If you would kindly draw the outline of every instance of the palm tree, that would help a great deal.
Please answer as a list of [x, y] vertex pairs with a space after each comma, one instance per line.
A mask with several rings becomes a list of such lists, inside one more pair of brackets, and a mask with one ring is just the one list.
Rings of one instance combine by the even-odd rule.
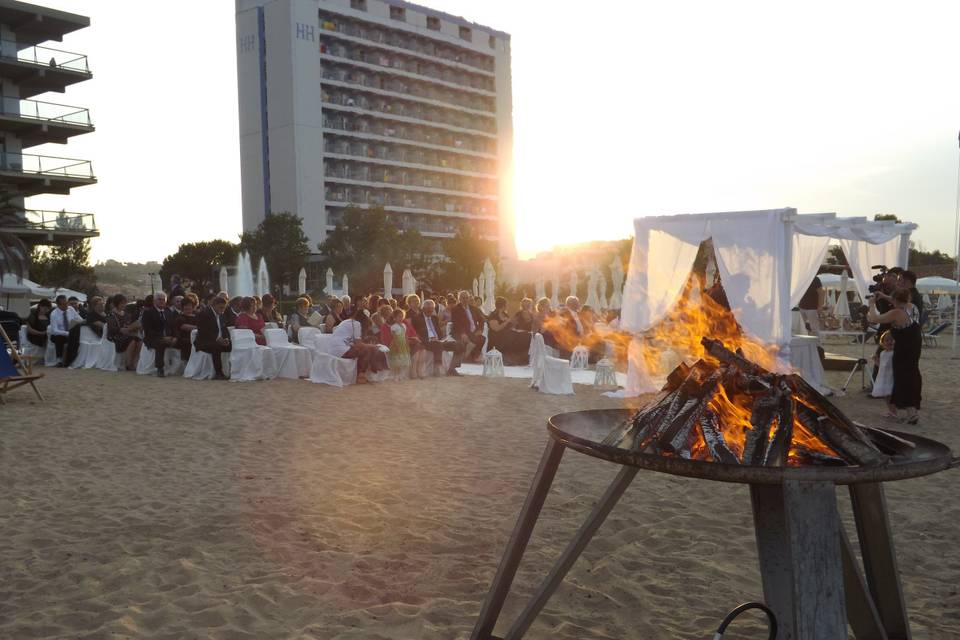
[[26, 275], [29, 264], [29, 253], [22, 241], [16, 236], [12, 234], [0, 232], [0, 281], [8, 273], [12, 274], [19, 280]]

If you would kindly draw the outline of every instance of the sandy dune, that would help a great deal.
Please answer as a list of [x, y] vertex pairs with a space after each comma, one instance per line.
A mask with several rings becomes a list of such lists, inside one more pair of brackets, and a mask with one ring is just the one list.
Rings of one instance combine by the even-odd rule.
[[[521, 380], [449, 379], [363, 386], [339, 390], [292, 381], [239, 384], [149, 378], [92, 371], [48, 370], [43, 386], [49, 402], [36, 404], [27, 391], [15, 394], [0, 413], [0, 638], [219, 638], [467, 639], [544, 446], [546, 417], [560, 411], [619, 406], [585, 386], [573, 398], [535, 394]], [[642, 472], [527, 637], [534, 639], [707, 639], [725, 612], [743, 600], [761, 598], [747, 488]], [[960, 639], [960, 471], [888, 485], [887, 491], [915, 640]], [[617, 470], [572, 452], [566, 455], [504, 615], [511, 619]], [[960, 364], [943, 348], [925, 352], [926, 403], [922, 424], [912, 428], [960, 449], [956, 415]], [[881, 404], [853, 394], [836, 402], [853, 417], [878, 422]], [[759, 627], [748, 627], [728, 639], [761, 637]], [[828, 374], [837, 387], [843, 375]]]

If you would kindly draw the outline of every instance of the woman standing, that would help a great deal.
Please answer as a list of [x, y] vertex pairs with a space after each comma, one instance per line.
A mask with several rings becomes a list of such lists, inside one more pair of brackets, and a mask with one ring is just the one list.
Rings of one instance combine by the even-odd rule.
[[883, 313], [879, 313], [876, 308], [876, 296], [871, 297], [868, 318], [870, 322], [891, 325], [890, 331], [894, 341], [893, 362], [893, 387], [890, 399], [891, 408], [906, 411], [906, 424], [917, 424], [919, 418], [918, 413], [921, 403], [922, 379], [919, 366], [922, 344], [922, 333], [919, 321], [919, 310], [911, 302], [910, 290], [903, 288], [894, 290], [890, 300], [895, 307]]

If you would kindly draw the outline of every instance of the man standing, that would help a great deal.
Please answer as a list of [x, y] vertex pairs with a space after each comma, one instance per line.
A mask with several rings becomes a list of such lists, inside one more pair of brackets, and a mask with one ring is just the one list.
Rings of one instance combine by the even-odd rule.
[[464, 290], [459, 293], [459, 304], [455, 306], [452, 312], [453, 335], [463, 348], [463, 353], [462, 357], [464, 361], [469, 361], [474, 351], [480, 352], [486, 340], [483, 335], [484, 317], [480, 309], [475, 306], [471, 305], [471, 294]]
[[222, 354], [231, 351], [231, 345], [225, 315], [227, 304], [225, 298], [217, 297], [212, 300], [211, 305], [197, 316], [197, 333], [195, 344], [197, 350], [211, 354], [215, 373], [214, 380], [223, 380], [227, 379], [223, 371]]
[[[422, 311], [411, 316], [411, 322], [421, 341], [423, 348], [432, 353], [434, 361], [434, 376], [440, 376], [442, 371], [442, 351], [452, 351], [454, 355], [446, 374], [450, 376], [455, 376], [459, 375], [456, 370], [461, 364], [462, 345], [458, 342], [450, 340], [442, 340], [436, 314], [436, 306], [433, 300], [428, 299], [423, 302]], [[419, 298], [417, 302], [419, 307]]]
[[798, 306], [802, 319], [809, 329], [811, 334], [819, 338], [820, 332], [820, 325], [819, 312], [825, 306], [826, 292], [819, 277], [815, 277], [799, 302]]
[[51, 312], [49, 328], [50, 338], [55, 345], [58, 367], [66, 366], [62, 359], [64, 354], [64, 348], [68, 341], [70, 332], [73, 327], [82, 323], [82, 318], [76, 309], [68, 304], [66, 296], [58, 295], [55, 299], [56, 308]]
[[164, 366], [166, 349], [176, 344], [176, 338], [174, 334], [174, 323], [175, 315], [167, 306], [167, 297], [165, 292], [159, 290], [154, 296], [154, 307], [145, 308], [141, 319], [141, 323], [144, 334], [144, 344], [155, 351], [155, 364], [158, 377], [165, 377]]

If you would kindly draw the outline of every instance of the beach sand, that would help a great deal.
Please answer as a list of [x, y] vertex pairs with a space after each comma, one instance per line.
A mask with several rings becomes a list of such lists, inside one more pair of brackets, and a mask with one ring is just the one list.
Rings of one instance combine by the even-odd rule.
[[[561, 411], [622, 406], [589, 387], [578, 387], [575, 397], [536, 394], [522, 380], [467, 378], [364, 385], [340, 390], [299, 381], [234, 384], [87, 371], [45, 370], [46, 403], [36, 403], [28, 389], [15, 392], [0, 410], [0, 638], [218, 638], [467, 639], [546, 443], [545, 419]], [[729, 609], [746, 600], [762, 599], [747, 487], [642, 472], [526, 637], [532, 639], [706, 639]], [[887, 496], [915, 640], [960, 639], [960, 470], [887, 485]], [[571, 451], [565, 457], [498, 627], [504, 631], [618, 469]], [[960, 453], [956, 413], [960, 365], [945, 347], [924, 351], [925, 403], [921, 425], [899, 427], [940, 439]], [[835, 400], [853, 418], [879, 425], [883, 404], [857, 393]], [[756, 623], [728, 631], [729, 639], [767, 637]], [[850, 527], [848, 497], [840, 491], [841, 508]], [[828, 372], [828, 381], [838, 388], [846, 375]]]

